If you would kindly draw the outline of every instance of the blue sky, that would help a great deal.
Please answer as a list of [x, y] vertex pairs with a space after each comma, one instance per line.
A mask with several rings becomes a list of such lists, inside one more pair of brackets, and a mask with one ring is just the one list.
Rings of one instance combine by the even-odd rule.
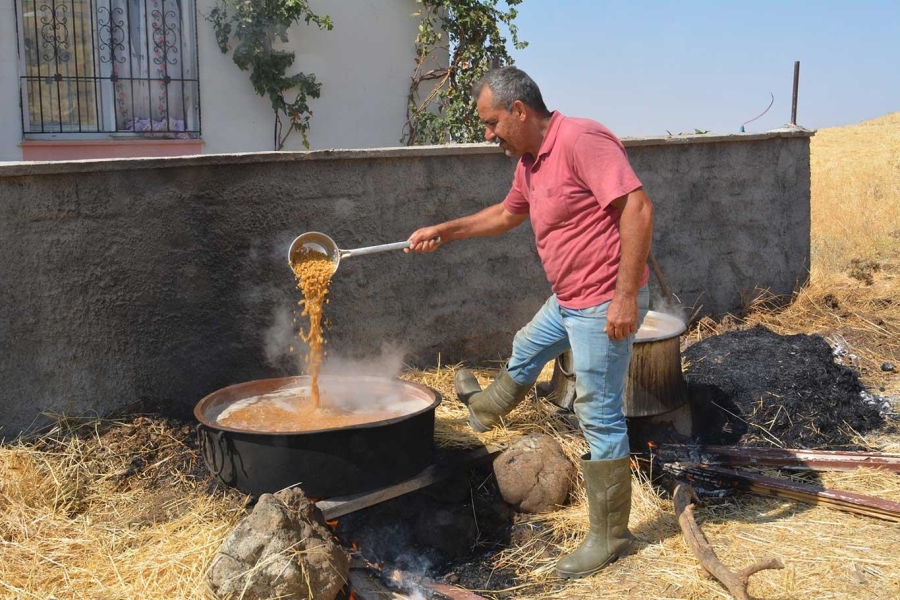
[[797, 123], [812, 129], [854, 124], [900, 110], [900, 0], [845, 2], [825, 1], [688, 1], [524, 0], [516, 20], [521, 38], [529, 42], [527, 49], [511, 51], [517, 66], [528, 72], [539, 84], [549, 107], [569, 115], [599, 119], [621, 137], [691, 132], [696, 128], [717, 133], [737, 132], [742, 122], [761, 114], [775, 94], [774, 104], [766, 115], [745, 127], [748, 132], [770, 130], [790, 122], [793, 61], [801, 61]]

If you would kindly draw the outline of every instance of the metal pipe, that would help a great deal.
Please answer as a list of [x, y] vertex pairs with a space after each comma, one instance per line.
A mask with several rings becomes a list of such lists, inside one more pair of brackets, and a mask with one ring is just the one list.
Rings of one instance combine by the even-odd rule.
[[794, 67], [793, 83], [792, 104], [790, 125], [796, 125], [797, 110], [798, 90], [799, 80], [800, 62], [795, 60]]
[[667, 284], [660, 267], [651, 249], [648, 256], [648, 260], [663, 293], [667, 301], [674, 305], [680, 303], [677, 298]]

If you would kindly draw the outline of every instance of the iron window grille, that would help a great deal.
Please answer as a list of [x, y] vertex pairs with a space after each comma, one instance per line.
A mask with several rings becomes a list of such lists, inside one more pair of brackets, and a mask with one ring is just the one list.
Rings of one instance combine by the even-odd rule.
[[159, 138], [200, 138], [200, 106], [197, 55], [197, 25], [195, 0], [17, 0], [21, 18], [18, 22], [22, 127], [26, 139], [60, 135], [99, 134]]

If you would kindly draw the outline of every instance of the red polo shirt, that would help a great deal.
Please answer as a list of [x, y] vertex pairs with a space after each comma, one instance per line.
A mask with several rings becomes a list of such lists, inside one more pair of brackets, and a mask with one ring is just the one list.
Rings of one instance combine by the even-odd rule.
[[[631, 167], [624, 147], [615, 135], [601, 124], [591, 120], [566, 117], [554, 111], [538, 156], [523, 155], [517, 166], [511, 190], [504, 201], [505, 209], [514, 214], [529, 214], [538, 251], [550, 283], [560, 305], [567, 308], [579, 309], [598, 305], [613, 299], [621, 251], [619, 232], [620, 212], [610, 202], [642, 187]], [[645, 265], [641, 286], [647, 283], [650, 273]]]

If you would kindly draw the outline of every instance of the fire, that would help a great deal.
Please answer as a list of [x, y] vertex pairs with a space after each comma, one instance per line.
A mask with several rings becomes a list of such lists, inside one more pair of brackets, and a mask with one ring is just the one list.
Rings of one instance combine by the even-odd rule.
[[356, 542], [351, 542], [351, 543], [350, 547], [352, 551], [358, 551], [359, 549], [358, 544], [357, 546]]
[[337, 528], [338, 523], [338, 519], [333, 519], [335, 520], [327, 520], [325, 521], [328, 526], [333, 530]]
[[651, 441], [648, 441], [647, 446], [652, 450], [656, 449], [658, 446], [655, 442]]

